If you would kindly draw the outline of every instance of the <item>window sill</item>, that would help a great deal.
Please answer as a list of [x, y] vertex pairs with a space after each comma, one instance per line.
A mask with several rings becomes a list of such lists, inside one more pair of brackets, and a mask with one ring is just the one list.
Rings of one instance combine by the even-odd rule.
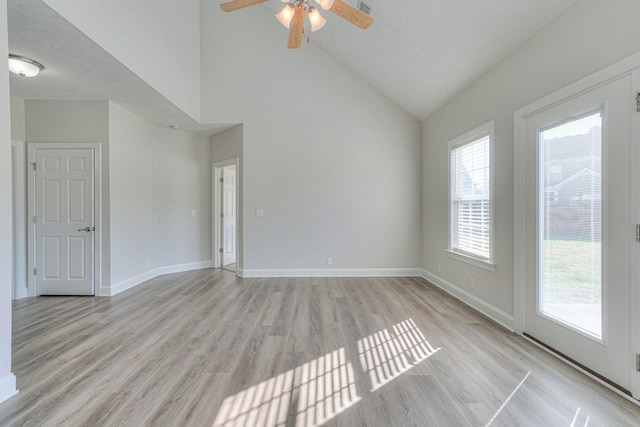
[[466, 263], [492, 272], [495, 271], [496, 264], [492, 263], [488, 261], [472, 257], [472, 256], [468, 255], [458, 252], [447, 249], [444, 250], [447, 252], [449, 257]]

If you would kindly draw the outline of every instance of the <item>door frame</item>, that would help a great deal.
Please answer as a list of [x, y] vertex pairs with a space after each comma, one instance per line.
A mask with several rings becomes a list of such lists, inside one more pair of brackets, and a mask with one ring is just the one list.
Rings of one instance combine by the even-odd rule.
[[[29, 167], [27, 191], [27, 218], [32, 218], [35, 214], [35, 172], [34, 168], [36, 151], [40, 149], [92, 149], [94, 153], [94, 226], [93, 279], [94, 296], [101, 296], [102, 282], [102, 196], [101, 143], [85, 142], [27, 142], [27, 162]], [[28, 297], [37, 297], [37, 291], [33, 273], [35, 266], [36, 253], [35, 236], [35, 224], [30, 220], [27, 220], [27, 269]]]
[[[524, 250], [525, 240], [524, 181], [525, 124], [526, 120], [544, 110], [591, 91], [611, 81], [626, 76], [632, 76], [633, 91], [640, 92], [640, 52], [639, 52], [515, 111], [514, 116], [514, 331], [520, 335], [524, 333]], [[629, 354], [630, 390], [634, 398], [640, 399], [640, 373], [635, 370], [636, 354], [640, 354], [640, 281], [640, 267], [637, 262], [631, 262], [630, 278], [631, 277], [629, 301], [630, 305], [630, 346], [632, 354]], [[630, 217], [631, 221], [640, 224], [640, 171], [638, 167], [631, 167], [631, 207]], [[630, 162], [640, 155], [640, 113], [634, 113], [632, 121]], [[640, 244], [630, 240], [629, 255], [640, 260]], [[609, 385], [583, 370], [588, 375], [611, 389]], [[636, 102], [630, 97], [629, 108], [636, 108]]]
[[242, 271], [242, 255], [240, 237], [240, 228], [242, 225], [242, 213], [240, 209], [240, 203], [242, 180], [242, 176], [240, 168], [240, 159], [237, 157], [213, 163], [212, 170], [212, 190], [213, 195], [212, 206], [212, 268], [220, 268], [222, 263], [222, 258], [220, 255], [219, 249], [221, 238], [221, 223], [219, 213], [221, 206], [220, 200], [222, 193], [218, 179], [220, 171], [226, 166], [236, 166], [236, 196], [235, 200], [236, 218], [236, 225], [235, 229], [236, 239], [236, 272]]

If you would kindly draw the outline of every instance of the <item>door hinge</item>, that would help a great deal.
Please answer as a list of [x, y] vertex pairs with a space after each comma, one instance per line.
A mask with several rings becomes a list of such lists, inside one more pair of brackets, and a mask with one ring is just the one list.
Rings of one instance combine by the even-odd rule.
[[33, 271], [33, 275], [36, 276], [37, 276], [37, 268], [34, 268]]
[[[36, 163], [34, 163], [36, 162], [32, 163], [33, 170], [36, 171]], [[639, 95], [640, 97], [640, 94]]]
[[636, 242], [640, 242], [640, 224], [636, 224], [636, 229], [635, 238]]
[[636, 99], [637, 105], [637, 112], [640, 112], [640, 92], [638, 92], [637, 95]]
[[224, 217], [224, 213], [222, 211], [220, 214], [221, 219], [222, 218]]
[[640, 372], [640, 354], [636, 354], [636, 371]]
[[[219, 182], [222, 183], [224, 182], [224, 178], [220, 177], [222, 178], [219, 178]], [[639, 95], [640, 97], [640, 92]]]
[[219, 253], [223, 253], [224, 252], [223, 248], [219, 248]]
[[33, 218], [33, 223], [36, 224], [37, 222], [37, 216], [34, 215]]

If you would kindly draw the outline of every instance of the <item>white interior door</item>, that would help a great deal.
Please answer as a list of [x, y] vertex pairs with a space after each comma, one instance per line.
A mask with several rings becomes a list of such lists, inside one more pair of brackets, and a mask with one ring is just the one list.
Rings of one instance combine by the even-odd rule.
[[536, 339], [624, 389], [629, 391], [633, 363], [630, 340], [630, 246], [633, 239], [630, 218], [630, 171], [632, 103], [633, 96], [631, 76], [624, 76], [583, 94], [542, 110], [525, 120], [524, 173], [524, 333]]
[[93, 149], [35, 149], [34, 206], [35, 283], [37, 295], [94, 295], [94, 289], [94, 160]]
[[235, 164], [222, 168], [222, 203], [221, 203], [223, 215], [222, 216], [222, 265], [225, 266], [236, 262], [236, 174], [236, 169]]

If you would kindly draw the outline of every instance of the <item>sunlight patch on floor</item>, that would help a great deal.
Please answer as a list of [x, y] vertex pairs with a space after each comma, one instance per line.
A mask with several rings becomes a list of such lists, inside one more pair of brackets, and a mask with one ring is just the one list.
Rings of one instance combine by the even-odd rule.
[[302, 365], [225, 399], [213, 425], [215, 427], [230, 427], [251, 426], [276, 427], [285, 426], [291, 410], [295, 408], [295, 425], [307, 427], [320, 426], [362, 399], [357, 394], [352, 363], [346, 360], [345, 349], [341, 348]]
[[372, 386], [371, 392], [375, 391], [406, 372], [441, 349], [433, 348], [411, 318], [393, 326], [393, 334], [385, 329], [358, 341], [358, 349], [361, 363], [365, 372], [369, 373]]

